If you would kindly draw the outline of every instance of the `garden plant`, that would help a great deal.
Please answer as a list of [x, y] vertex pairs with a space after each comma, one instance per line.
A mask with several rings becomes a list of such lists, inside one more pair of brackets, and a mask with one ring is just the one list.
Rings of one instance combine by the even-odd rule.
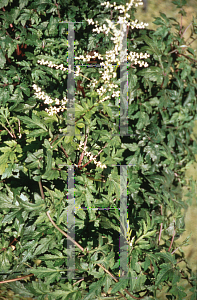
[[[161, 13], [154, 22], [159, 27], [154, 31], [148, 29], [148, 25], [135, 20], [135, 10], [143, 1], [91, 2], [40, 0], [35, 1], [21, 0], [17, 2], [7, 0], [0, 2], [1, 15], [0, 66], [1, 70], [0, 119], [0, 284], [22, 296], [45, 300], [64, 299], [157, 299], [157, 292], [167, 287], [166, 299], [196, 299], [197, 293], [195, 279], [186, 261], [181, 247], [189, 242], [189, 236], [180, 246], [176, 241], [185, 228], [183, 211], [190, 203], [192, 188], [188, 186], [188, 201], [182, 201], [182, 188], [185, 184], [184, 175], [186, 169], [194, 161], [197, 148], [195, 140], [190, 137], [196, 116], [197, 72], [196, 68], [197, 58], [191, 46], [197, 32], [196, 19], [192, 20], [190, 26], [186, 28], [176, 20]], [[185, 17], [185, 0], [172, 1], [180, 11], [181, 18]], [[183, 34], [192, 27], [190, 39], [186, 41]], [[185, 262], [187, 272], [178, 266], [180, 262]], [[70, 41], [71, 31], [75, 35], [74, 46]], [[185, 290], [183, 282], [190, 284], [190, 290]], [[73, 49], [74, 66], [70, 69], [72, 53]], [[70, 79], [76, 86], [67, 84]], [[70, 104], [74, 94], [74, 105]]]

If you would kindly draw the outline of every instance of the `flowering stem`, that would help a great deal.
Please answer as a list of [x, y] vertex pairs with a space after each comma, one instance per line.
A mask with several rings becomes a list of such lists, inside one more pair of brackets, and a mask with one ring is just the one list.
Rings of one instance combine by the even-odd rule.
[[105, 147], [109, 144], [107, 142], [104, 147], [103, 148], [103, 149], [101, 149], [97, 155], [96, 155], [90, 160], [85, 164], [79, 168], [81, 169], [85, 167], [94, 159], [99, 155], [100, 155], [100, 154], [103, 150], [104, 148], [107, 148]]
[[86, 138], [84, 144], [84, 148], [83, 153], [82, 151], [78, 164], [78, 168], [80, 166], [84, 156], [86, 146], [87, 142], [88, 135], [89, 131], [89, 126], [87, 129]]

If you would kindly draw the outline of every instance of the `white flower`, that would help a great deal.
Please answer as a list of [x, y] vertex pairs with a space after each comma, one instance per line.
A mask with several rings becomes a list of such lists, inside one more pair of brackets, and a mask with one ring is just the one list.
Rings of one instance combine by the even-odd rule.
[[[113, 10], [118, 10], [121, 16], [118, 16], [118, 26], [109, 19], [104, 20], [101, 26], [99, 26], [98, 21], [94, 21], [92, 18], [87, 20], [88, 24], [92, 24], [96, 27], [92, 31], [99, 33], [103, 32], [107, 35], [110, 34], [110, 39], [114, 44], [114, 48], [108, 51], [103, 55], [100, 54], [94, 51], [93, 56], [87, 55], [80, 55], [74, 58], [86, 62], [93, 58], [99, 57], [97, 58], [104, 63], [99, 64], [103, 67], [97, 72], [100, 74], [99, 79], [92, 78], [87, 86], [92, 91], [96, 91], [98, 95], [95, 106], [109, 99], [120, 96], [120, 87], [118, 91], [118, 86], [113, 84], [111, 81], [116, 77], [116, 72], [114, 72], [114, 64], [119, 65], [121, 61], [130, 61], [133, 65], [139, 64], [140, 67], [148, 67], [148, 63], [143, 60], [151, 56], [146, 53], [140, 53], [130, 52], [127, 56], [127, 50], [124, 50], [124, 54], [120, 56], [120, 52], [123, 46], [122, 44], [125, 30], [129, 27], [132, 29], [137, 28], [144, 28], [149, 25], [143, 22], [139, 23], [138, 20], [129, 22], [130, 16], [128, 12], [133, 5], [138, 6], [144, 3], [141, 1], [130, 0], [130, 2], [125, 5], [119, 5], [115, 2], [110, 4], [108, 0], [100, 4]], [[50, 105], [55, 101], [55, 105], [59, 105], [59, 107], [52, 106], [46, 109], [50, 116], [66, 109], [65, 105], [67, 104], [68, 100], [65, 96], [62, 100], [57, 99], [53, 100], [46, 93], [41, 91], [41, 88], [34, 84], [32, 88], [36, 91], [35, 96], [45, 101], [44, 103]], [[73, 71], [61, 65], [57, 65], [48, 61], [41, 60], [36, 61], [42, 65], [48, 65], [48, 67], [59, 69], [63, 71]], [[82, 69], [77, 64], [75, 73], [75, 77], [82, 75]], [[106, 96], [106, 92], [110, 92], [111, 96]], [[96, 163], [96, 158], [92, 160]], [[104, 82], [103, 84], [99, 85]]]

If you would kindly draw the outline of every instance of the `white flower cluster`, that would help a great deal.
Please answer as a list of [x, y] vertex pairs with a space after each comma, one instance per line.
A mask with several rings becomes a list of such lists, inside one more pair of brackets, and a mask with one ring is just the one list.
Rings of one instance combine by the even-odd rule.
[[95, 52], [93, 54], [95, 55], [88, 55], [85, 57], [82, 55], [78, 56], [80, 57], [76, 57], [74, 58], [78, 60], [79, 59], [83, 59], [83, 62], [87, 62], [88, 61], [92, 58], [94, 58], [98, 57], [99, 60], [103, 60], [103, 58], [99, 53]]
[[[150, 57], [150, 55], [146, 53], [145, 54], [141, 53], [140, 52], [140, 56], [139, 54], [134, 52], [130, 52], [129, 57], [128, 55], [128, 59], [131, 59], [129, 60], [134, 61], [134, 64], [139, 64], [140, 67], [145, 66], [143, 67], [148, 67], [148, 63], [144, 61], [142, 61], [141, 59]], [[140, 60], [138, 60], [139, 58]]]
[[103, 169], [103, 168], [107, 168], [108, 167], [104, 164], [102, 164], [99, 160], [97, 163], [96, 158], [97, 157], [95, 157], [90, 153], [92, 152], [88, 152], [86, 151], [87, 147], [88, 146], [84, 146], [84, 142], [80, 141], [80, 143], [78, 147], [78, 150], [82, 149], [83, 146], [84, 155], [85, 154], [88, 158], [89, 156], [89, 160], [93, 160], [97, 167], [99, 167]]
[[[119, 17], [117, 23], [121, 24], [121, 30], [118, 30], [116, 25], [110, 20], [106, 19], [108, 27], [104, 24], [99, 27], [97, 19], [94, 23], [93, 19], [89, 19], [86, 21], [90, 24], [95, 25], [95, 29], [92, 30], [97, 33], [104, 32], [108, 36], [109, 33], [112, 33], [113, 36], [111, 38], [115, 45], [114, 50], [106, 51], [105, 56], [105, 62], [99, 64], [104, 67], [98, 72], [101, 74], [101, 78], [105, 82], [107, 82], [108, 86], [107, 91], [105, 88], [105, 92], [112, 89], [113, 91], [112, 97], [119, 97], [121, 91], [117, 90], [114, 90], [114, 86], [109, 82], [111, 78], [116, 78], [116, 73], [112, 64], [113, 62], [120, 66], [120, 61], [131, 61], [135, 65], [139, 64], [140, 67], [145, 66], [143, 67], [148, 67], [148, 63], [142, 59], [146, 59], [151, 56], [145, 52], [145, 54], [141, 53], [139, 54], [131, 51], [127, 57], [127, 49], [121, 57], [119, 57], [122, 46], [122, 42], [124, 37], [123, 33], [129, 26], [133, 29], [134, 28], [144, 28], [149, 25], [146, 22], [144, 25], [142, 21], [139, 25], [138, 20], [130, 22], [126, 20], [131, 16], [127, 13], [134, 4], [134, 1], [136, 7], [139, 5], [143, 5], [143, 2], [141, 0], [137, 1], [131, 0], [130, 3], [127, 3], [125, 8], [123, 5], [116, 6], [116, 3], [111, 4], [108, 2], [104, 2], [100, 5], [104, 5], [108, 8], [112, 8], [115, 10], [119, 10], [120, 13], [124, 13], [124, 17]], [[85, 57], [82, 55], [75, 59], [81, 59], [84, 61], [88, 61], [92, 58], [97, 58], [97, 56], [100, 60], [104, 60], [98, 53], [94, 52], [94, 55]], [[104, 88], [102, 87], [96, 90], [101, 98], [104, 94]], [[105, 97], [98, 101], [102, 102], [110, 98], [109, 96]], [[93, 86], [95, 87], [98, 82], [94, 81]]]
[[61, 107], [57, 108], [56, 106], [50, 106], [50, 109], [45, 109], [48, 113], [50, 115], [56, 114], [58, 112], [63, 111], [67, 109], [65, 106], [65, 105], [68, 101], [69, 100], [65, 97], [61, 100], [60, 100], [57, 98], [54, 100], [48, 96], [45, 92], [44, 92], [40, 90], [42, 89], [35, 84], [33, 85], [33, 89], [37, 92], [33, 94], [39, 99], [45, 100], [44, 103], [45, 104], [51, 104], [55, 102], [56, 105], [60, 105], [60, 101], [61, 103]]
[[50, 61], [51, 62], [47, 61], [44, 61], [44, 59], [40, 60], [37, 61], [37, 62], [42, 65], [48, 65], [46, 66], [53, 68], [54, 66], [57, 70], [58, 69], [65, 71], [69, 69], [67, 68], [66, 68], [62, 65], [64, 64], [58, 65], [57, 65], [53, 63]]
[[[130, 25], [131, 29], [137, 28], [140, 29], [145, 28], [149, 24], [141, 22], [139, 25], [138, 20], [137, 20], [130, 22], [126, 21], [130, 16], [127, 12], [131, 7], [134, 3], [134, 0], [131, 0], [131, 2], [126, 4], [127, 8], [122, 5], [116, 6], [116, 3], [110, 4], [109, 2], [105, 2], [101, 3], [101, 5], [105, 5], [107, 7], [114, 8], [114, 10], [119, 10], [120, 13], [124, 13], [124, 17], [119, 16], [118, 18], [118, 22], [116, 23], [122, 24], [121, 30], [117, 29], [115, 24], [110, 20], [106, 19], [107, 24], [108, 22], [108, 27], [107, 29], [106, 24], [101, 25], [103, 26], [98, 27], [98, 20], [94, 23], [93, 19], [89, 19], [87, 20], [89, 24], [93, 24], [97, 28], [93, 29], [93, 33], [95, 30], [97, 33], [104, 32], [108, 36], [109, 32], [113, 31], [113, 33], [114, 37], [110, 37], [112, 41], [113, 39], [115, 46], [114, 50], [106, 51], [106, 55], [105, 57], [107, 61], [107, 65], [113, 62], [119, 63], [119, 57], [116, 57], [116, 55], [119, 56], [120, 51], [122, 48], [122, 43], [124, 36], [124, 32]], [[134, 64], [138, 64], [147, 68], [148, 64], [142, 61], [136, 60], [135, 57], [132, 52], [128, 56], [127, 60], [134, 61]], [[140, 59], [146, 58], [150, 56], [151, 55], [146, 54], [144, 57], [141, 52], [140, 57]], [[142, 5], [143, 3], [142, 1], [138, 1], [138, 3], [135, 3], [135, 6]], [[96, 58], [97, 55], [98, 57], [98, 53], [97, 52], [92, 58]], [[85, 59], [82, 54], [81, 59]], [[136, 57], [139, 54], [135, 53]]]
[[[114, 67], [120, 65], [120, 61], [131, 61], [134, 65], [139, 64], [140, 68], [141, 66], [148, 67], [148, 63], [143, 60], [149, 57], [151, 55], [140, 53], [131, 52], [127, 57], [127, 50], [124, 51], [124, 55], [120, 58], [120, 52], [122, 48], [122, 43], [124, 36], [124, 32], [129, 26], [133, 29], [134, 28], [144, 28], [149, 24], [143, 24], [141, 21], [140, 25], [137, 20], [130, 22], [126, 21], [131, 17], [128, 13], [131, 7], [135, 4], [136, 7], [144, 3], [140, 0], [129, 0], [131, 1], [124, 6], [122, 5], [116, 6], [116, 1], [112, 4], [105, 2], [101, 3], [101, 5], [105, 5], [107, 9], [108, 8], [112, 8], [115, 10], [119, 10], [120, 14], [124, 13], [123, 17], [119, 16], [117, 24], [121, 26], [120, 31], [117, 27], [111, 20], [106, 19], [108, 27], [104, 24], [98, 28], [98, 23], [97, 19], [95, 22], [91, 19], [87, 19], [87, 23], [95, 25], [94, 31], [98, 33], [103, 32], [107, 35], [112, 34], [111, 41], [112, 39], [115, 46], [113, 50], [106, 51], [104, 57], [97, 52], [93, 52], [93, 55], [88, 55], [84, 58], [84, 54], [74, 58], [77, 60], [81, 60], [81, 59], [85, 62], [89, 61], [92, 58], [97, 58], [102, 61], [106, 61], [100, 63], [102, 68], [98, 71], [101, 75], [99, 81], [93, 78], [87, 86], [92, 89], [97, 91], [99, 98], [96, 102], [100, 103], [108, 99], [120, 96], [120, 91], [117, 86], [111, 82], [110, 83], [111, 79], [116, 78], [116, 73]], [[37, 61], [42, 65], [46, 65], [49, 67], [59, 69], [63, 71], [70, 71], [63, 66], [63, 64], [59, 65], [54, 64], [50, 61], [44, 61], [43, 59]], [[34, 94], [39, 98], [45, 100], [45, 103], [51, 104], [54, 101], [37, 87], [36, 88], [38, 93]], [[58, 112], [66, 109], [65, 105], [67, 101], [64, 97], [65, 101], [61, 100], [62, 107], [57, 108], [55, 107], [50, 107], [50, 110], [46, 109], [50, 116]], [[80, 66], [76, 65], [75, 77], [82, 76]], [[97, 88], [100, 80], [101, 80], [105, 83], [99, 88]], [[105, 95], [105, 93], [109, 92], [112, 91], [110, 96]], [[55, 99], [56, 104], [59, 104], [58, 99]], [[115, 64], [117, 65], [113, 67], [112, 63]], [[103, 87], [107, 85], [107, 88]]]

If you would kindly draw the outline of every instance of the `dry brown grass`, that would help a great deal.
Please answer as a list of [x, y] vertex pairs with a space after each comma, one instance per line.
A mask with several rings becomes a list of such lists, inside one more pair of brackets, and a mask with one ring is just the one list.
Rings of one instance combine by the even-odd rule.
[[[158, 26], [152, 23], [155, 19], [154, 17], [158, 17], [160, 12], [164, 13], [168, 17], [172, 17], [176, 19], [177, 21], [181, 22], [181, 17], [179, 13], [180, 9], [176, 9], [176, 7], [172, 2], [172, 0], [148, 0], [148, 9], [146, 13], [145, 13], [141, 7], [138, 10], [136, 14], [136, 18], [140, 21], [144, 22], [149, 23], [148, 29], [156, 29], [157, 27]], [[184, 8], [187, 13], [187, 17], [183, 17], [182, 22], [183, 26], [187, 27], [194, 17], [196, 17], [197, 19], [197, 0], [187, 0], [187, 4]], [[186, 32], [184, 35], [186, 39], [188, 38], [191, 32], [191, 26]], [[191, 44], [191, 46], [194, 50], [197, 49], [197, 40]]]

